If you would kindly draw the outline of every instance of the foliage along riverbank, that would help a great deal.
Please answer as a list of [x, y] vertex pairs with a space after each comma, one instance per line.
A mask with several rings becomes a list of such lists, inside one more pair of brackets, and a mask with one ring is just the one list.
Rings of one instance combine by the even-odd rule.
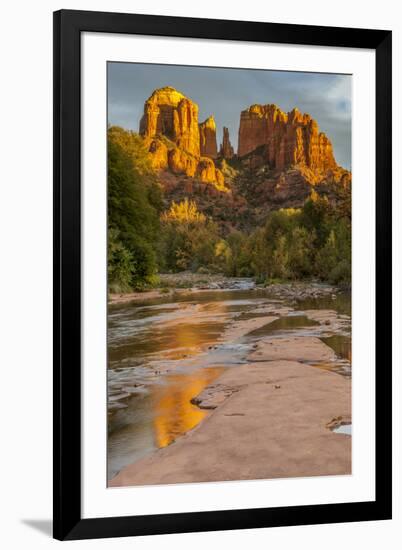
[[140, 135], [112, 126], [108, 131], [108, 284], [110, 293], [122, 293], [154, 287], [160, 285], [159, 272], [179, 273], [188, 270], [200, 274], [218, 273], [230, 277], [253, 277], [259, 283], [316, 279], [334, 284], [349, 284], [351, 276], [351, 214], [350, 191], [346, 192], [340, 187], [336, 204], [312, 190], [309, 198], [301, 208], [283, 208], [269, 213], [265, 223], [247, 232], [236, 227], [236, 211], [233, 212], [233, 228], [228, 232], [226, 226], [219, 224], [219, 220], [199, 210], [195, 201], [187, 198], [177, 203], [167, 201]]

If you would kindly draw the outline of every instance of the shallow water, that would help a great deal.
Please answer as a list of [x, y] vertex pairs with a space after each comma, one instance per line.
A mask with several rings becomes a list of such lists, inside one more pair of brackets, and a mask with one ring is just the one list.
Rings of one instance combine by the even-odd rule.
[[170, 373], [154, 384], [149, 385], [146, 392], [135, 394], [127, 401], [127, 408], [119, 410], [109, 422], [112, 431], [109, 435], [108, 446], [109, 459], [108, 464], [109, 479], [119, 471], [122, 467], [143, 457], [158, 448], [167, 446], [179, 436], [193, 428], [206, 416], [207, 412], [192, 404], [190, 399], [221, 374], [223, 369], [218, 367], [197, 368], [189, 373]]
[[257, 337], [276, 335], [277, 336], [286, 336], [292, 333], [297, 329], [307, 329], [308, 327], [319, 326], [318, 322], [310, 319], [304, 315], [295, 315], [291, 313], [286, 316], [280, 318], [262, 327], [251, 332], [250, 336], [254, 338]]
[[351, 362], [352, 357], [351, 348], [351, 336], [341, 334], [337, 334], [327, 337], [320, 338], [323, 342], [334, 350], [338, 357], [345, 359]]
[[352, 424], [343, 424], [345, 425], [341, 425], [333, 429], [333, 432], [351, 436], [352, 434]]
[[[209, 413], [190, 403], [191, 399], [221, 374], [225, 368], [244, 363], [253, 343], [262, 336], [282, 337], [291, 333], [321, 335], [319, 323], [310, 320], [300, 311], [294, 311], [244, 337], [231, 342], [225, 341], [224, 329], [232, 320], [259, 317], [281, 306], [277, 299], [270, 298], [264, 290], [248, 289], [207, 292], [173, 296], [165, 296], [152, 300], [110, 307], [108, 319], [108, 393], [109, 397], [108, 434], [108, 479], [112, 477], [123, 467], [147, 455], [156, 449], [170, 444], [178, 437], [196, 426]], [[334, 350], [343, 358], [342, 342], [331, 335], [333, 346], [337, 342], [340, 351]], [[325, 310], [328, 306], [319, 307], [320, 301], [314, 300], [315, 308]], [[342, 302], [340, 313], [344, 313], [345, 308]], [[312, 309], [311, 305], [306, 304], [305, 309]], [[332, 310], [337, 306], [331, 301]]]
[[329, 296], [318, 298], [310, 298], [298, 301], [293, 307], [297, 310], [320, 309], [331, 309], [335, 310], [340, 314], [344, 314], [350, 317], [351, 313], [351, 297], [350, 292], [340, 292], [333, 297]]

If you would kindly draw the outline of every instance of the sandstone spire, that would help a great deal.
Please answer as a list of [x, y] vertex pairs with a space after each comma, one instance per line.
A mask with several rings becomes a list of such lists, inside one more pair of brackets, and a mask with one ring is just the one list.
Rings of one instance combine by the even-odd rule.
[[234, 150], [231, 144], [229, 136], [229, 131], [227, 127], [223, 127], [223, 140], [220, 148], [220, 152], [219, 153], [221, 157], [227, 160], [230, 160], [234, 155]]
[[305, 166], [310, 169], [317, 172], [324, 172], [337, 167], [333, 153], [332, 144], [325, 134], [319, 131], [317, 122], [308, 114], [303, 114], [296, 108], [286, 114], [275, 105], [253, 105], [241, 112], [239, 134], [238, 156], [243, 157], [263, 145], [262, 153], [270, 167], [274, 169], [282, 170], [295, 165]]
[[212, 115], [203, 122], [199, 124], [200, 142], [200, 150], [201, 156], [205, 156], [213, 159], [217, 158], [216, 126], [215, 121]]

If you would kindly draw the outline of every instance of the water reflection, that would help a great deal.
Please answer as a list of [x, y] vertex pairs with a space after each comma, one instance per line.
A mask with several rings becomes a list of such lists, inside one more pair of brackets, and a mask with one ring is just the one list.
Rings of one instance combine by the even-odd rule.
[[167, 381], [166, 385], [153, 387], [152, 392], [155, 440], [158, 447], [165, 447], [174, 441], [178, 436], [183, 434], [195, 427], [206, 415], [207, 411], [201, 409], [191, 403], [191, 399], [198, 394], [209, 384], [222, 373], [222, 368], [217, 367], [215, 368], [199, 369], [189, 374], [173, 374], [166, 377]]
[[352, 346], [351, 337], [340, 334], [336, 334], [328, 337], [322, 337], [321, 340], [335, 351], [337, 358], [334, 362], [319, 362], [311, 365], [313, 366], [336, 373], [349, 378], [351, 377], [351, 366], [352, 352], [351, 348]]
[[[224, 330], [228, 322], [241, 315], [241, 319], [262, 316], [260, 306], [271, 308], [278, 304], [278, 300], [270, 299], [265, 291], [218, 291], [176, 296], [162, 297], [152, 301], [111, 307], [108, 316], [108, 390], [111, 398], [124, 394], [128, 396], [118, 402], [122, 406], [111, 412], [108, 419], [108, 479], [112, 477], [123, 467], [140, 459], [156, 449], [169, 445], [179, 436], [194, 428], [208, 413], [191, 404], [191, 399], [221, 374], [223, 368], [243, 363], [254, 340], [266, 335], [280, 336], [293, 331], [302, 334], [314, 332], [320, 335], [318, 323], [307, 318], [302, 311], [294, 312], [255, 331], [248, 337], [235, 342], [224, 341]], [[335, 335], [323, 339], [345, 363], [351, 360], [350, 337]], [[348, 313], [348, 297], [329, 301], [314, 300], [300, 304], [300, 309], [336, 309], [341, 313]], [[345, 369], [343, 364], [333, 364], [325, 366], [321, 364], [320, 368]]]
[[333, 429], [334, 432], [350, 436], [352, 435], [352, 424], [343, 424]]
[[260, 337], [270, 335], [275, 332], [275, 333], [279, 334], [283, 332], [287, 333], [289, 331], [306, 327], [319, 326], [319, 324], [317, 321], [310, 319], [304, 315], [289, 315], [287, 316], [281, 317], [272, 322], [257, 329], [250, 333], [250, 336], [255, 337]]
[[351, 337], [339, 334], [338, 334], [327, 337], [321, 338], [323, 342], [334, 350], [337, 356], [350, 362], [351, 362], [352, 358], [351, 341]]
[[350, 291], [345, 291], [336, 294], [334, 297], [330, 296], [326, 296], [318, 298], [308, 298], [300, 300], [293, 304], [293, 307], [298, 310], [321, 309], [325, 309], [336, 310], [340, 314], [351, 316], [351, 295]]
[[167, 301], [173, 298], [165, 298], [165, 303], [152, 303], [111, 308], [109, 316], [108, 345], [108, 385], [111, 398], [130, 392], [130, 396], [119, 402], [119, 408], [110, 411], [108, 422], [108, 478], [113, 477], [122, 467], [139, 459], [155, 449], [169, 445], [179, 436], [195, 427], [209, 413], [191, 404], [191, 399], [198, 394], [220, 374], [225, 365], [238, 364], [248, 349], [244, 344], [230, 345], [220, 342], [226, 323], [241, 312], [254, 308], [261, 298], [251, 292], [245, 295], [243, 291], [230, 292], [205, 293], [173, 303]]
[[195, 303], [187, 304], [178, 304], [176, 309], [171, 308], [167, 310], [163, 307], [154, 309], [151, 317], [144, 316], [144, 308], [139, 309], [134, 307], [117, 312], [110, 316], [108, 335], [108, 360], [109, 368], [120, 367], [122, 361], [138, 358], [155, 357], [168, 351], [171, 359], [179, 359], [186, 355], [194, 355], [204, 346], [216, 341], [224, 326], [228, 312], [228, 307], [225, 302], [219, 302], [212, 311]]

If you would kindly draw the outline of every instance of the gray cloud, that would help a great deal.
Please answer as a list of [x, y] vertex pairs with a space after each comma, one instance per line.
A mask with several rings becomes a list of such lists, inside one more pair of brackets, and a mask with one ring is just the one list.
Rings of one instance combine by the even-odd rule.
[[334, 74], [289, 72], [245, 69], [229, 69], [202, 67], [125, 63], [108, 63], [108, 122], [138, 131], [139, 121], [142, 115], [144, 102], [156, 88], [170, 85], [179, 90], [198, 104], [200, 121], [213, 114], [217, 123], [219, 143], [222, 137], [222, 127], [227, 125], [235, 150], [237, 145], [240, 111], [255, 103], [275, 103], [285, 112], [297, 107], [302, 111], [310, 114], [332, 141], [337, 162], [346, 168], [351, 168], [351, 76]]

